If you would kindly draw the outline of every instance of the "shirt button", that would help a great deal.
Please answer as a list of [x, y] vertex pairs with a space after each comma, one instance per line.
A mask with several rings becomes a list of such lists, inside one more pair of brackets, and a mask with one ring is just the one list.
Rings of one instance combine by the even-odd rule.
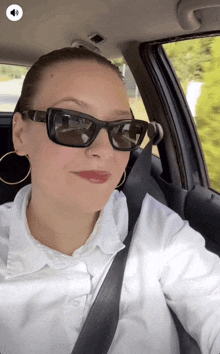
[[80, 302], [77, 300], [73, 300], [73, 303], [72, 301], [73, 306], [79, 306]]

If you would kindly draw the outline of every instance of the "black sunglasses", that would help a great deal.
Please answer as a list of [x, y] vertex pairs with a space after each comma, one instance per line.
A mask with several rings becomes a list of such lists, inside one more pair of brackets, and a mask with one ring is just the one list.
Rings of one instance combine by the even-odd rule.
[[135, 120], [132, 111], [131, 112], [133, 119], [119, 120], [110, 122], [102, 121], [81, 112], [58, 108], [48, 108], [46, 112], [42, 111], [32, 110], [25, 111], [21, 114], [27, 114], [32, 121], [39, 122], [47, 122], [47, 130], [48, 136], [53, 142], [64, 146], [73, 147], [87, 147], [91, 145], [102, 128], [107, 128], [109, 139], [114, 149], [122, 151], [132, 151], [138, 148], [142, 143], [148, 127], [148, 122], [141, 120]]

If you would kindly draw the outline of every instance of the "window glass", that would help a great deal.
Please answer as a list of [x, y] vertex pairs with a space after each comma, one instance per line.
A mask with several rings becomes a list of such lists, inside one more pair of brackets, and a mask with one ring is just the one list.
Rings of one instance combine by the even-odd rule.
[[170, 43], [163, 45], [168, 56], [180, 81], [193, 117], [194, 118], [203, 149], [210, 178], [211, 187], [220, 193], [220, 103], [220, 37], [209, 37]]
[[20, 66], [10, 65], [6, 65], [2, 64], [1, 66], [0, 64], [0, 111], [3, 112], [13, 112], [13, 111], [21, 93], [22, 85], [24, 78], [29, 68]]
[[[135, 119], [145, 120], [145, 121], [149, 122], [148, 116], [141, 97], [137, 86], [133, 76], [128, 66], [125, 62], [123, 58], [117, 58], [112, 60], [111, 60], [113, 64], [117, 65], [119, 68], [125, 80], [125, 83], [129, 100], [130, 107], [134, 115]], [[141, 146], [141, 149], [145, 147], [149, 140], [147, 133], [146, 134], [144, 140]], [[153, 154], [159, 157], [159, 154], [157, 146], [153, 146]]]

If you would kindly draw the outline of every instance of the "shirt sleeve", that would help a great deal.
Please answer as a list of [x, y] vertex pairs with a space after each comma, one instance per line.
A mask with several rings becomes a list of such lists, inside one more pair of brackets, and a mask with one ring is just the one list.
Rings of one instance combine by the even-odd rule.
[[[186, 330], [197, 342], [201, 350], [202, 354], [220, 354], [220, 258], [215, 254], [208, 251], [205, 247], [205, 241], [201, 234], [190, 227], [188, 221], [183, 221], [176, 213], [176, 223], [174, 218], [172, 218], [172, 223], [166, 230], [166, 242], [161, 257], [162, 257], [160, 277], [160, 281], [167, 303], [176, 314]], [[171, 235], [173, 229], [172, 224], [180, 225], [182, 221], [182, 227], [172, 237], [168, 236], [168, 229]]]

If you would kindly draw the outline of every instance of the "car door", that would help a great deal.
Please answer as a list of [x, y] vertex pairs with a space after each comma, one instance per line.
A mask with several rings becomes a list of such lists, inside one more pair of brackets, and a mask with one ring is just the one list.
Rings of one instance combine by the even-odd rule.
[[[190, 226], [202, 234], [206, 241], [206, 247], [213, 252], [220, 254], [220, 197], [219, 190], [213, 187], [211, 182], [204, 151], [199, 133], [194, 119], [179, 79], [171, 62], [166, 52], [164, 44], [185, 40], [191, 40], [193, 35], [176, 38], [172, 38], [165, 40], [141, 43], [137, 41], [131, 42], [123, 48], [123, 54], [135, 78], [150, 120], [160, 123], [164, 131], [164, 139], [159, 143], [158, 148], [161, 160], [163, 171], [159, 177], [154, 176], [163, 191], [169, 207], [178, 213], [184, 219], [189, 221]], [[214, 131], [215, 138], [211, 138], [218, 142], [220, 137], [217, 131]], [[213, 145], [205, 153], [212, 154]], [[205, 38], [213, 34], [209, 33], [202, 36]], [[198, 55], [197, 59], [199, 63], [201, 58]], [[209, 135], [206, 139], [211, 139]], [[203, 122], [207, 125], [208, 121]], [[216, 148], [220, 149], [219, 145]]]

